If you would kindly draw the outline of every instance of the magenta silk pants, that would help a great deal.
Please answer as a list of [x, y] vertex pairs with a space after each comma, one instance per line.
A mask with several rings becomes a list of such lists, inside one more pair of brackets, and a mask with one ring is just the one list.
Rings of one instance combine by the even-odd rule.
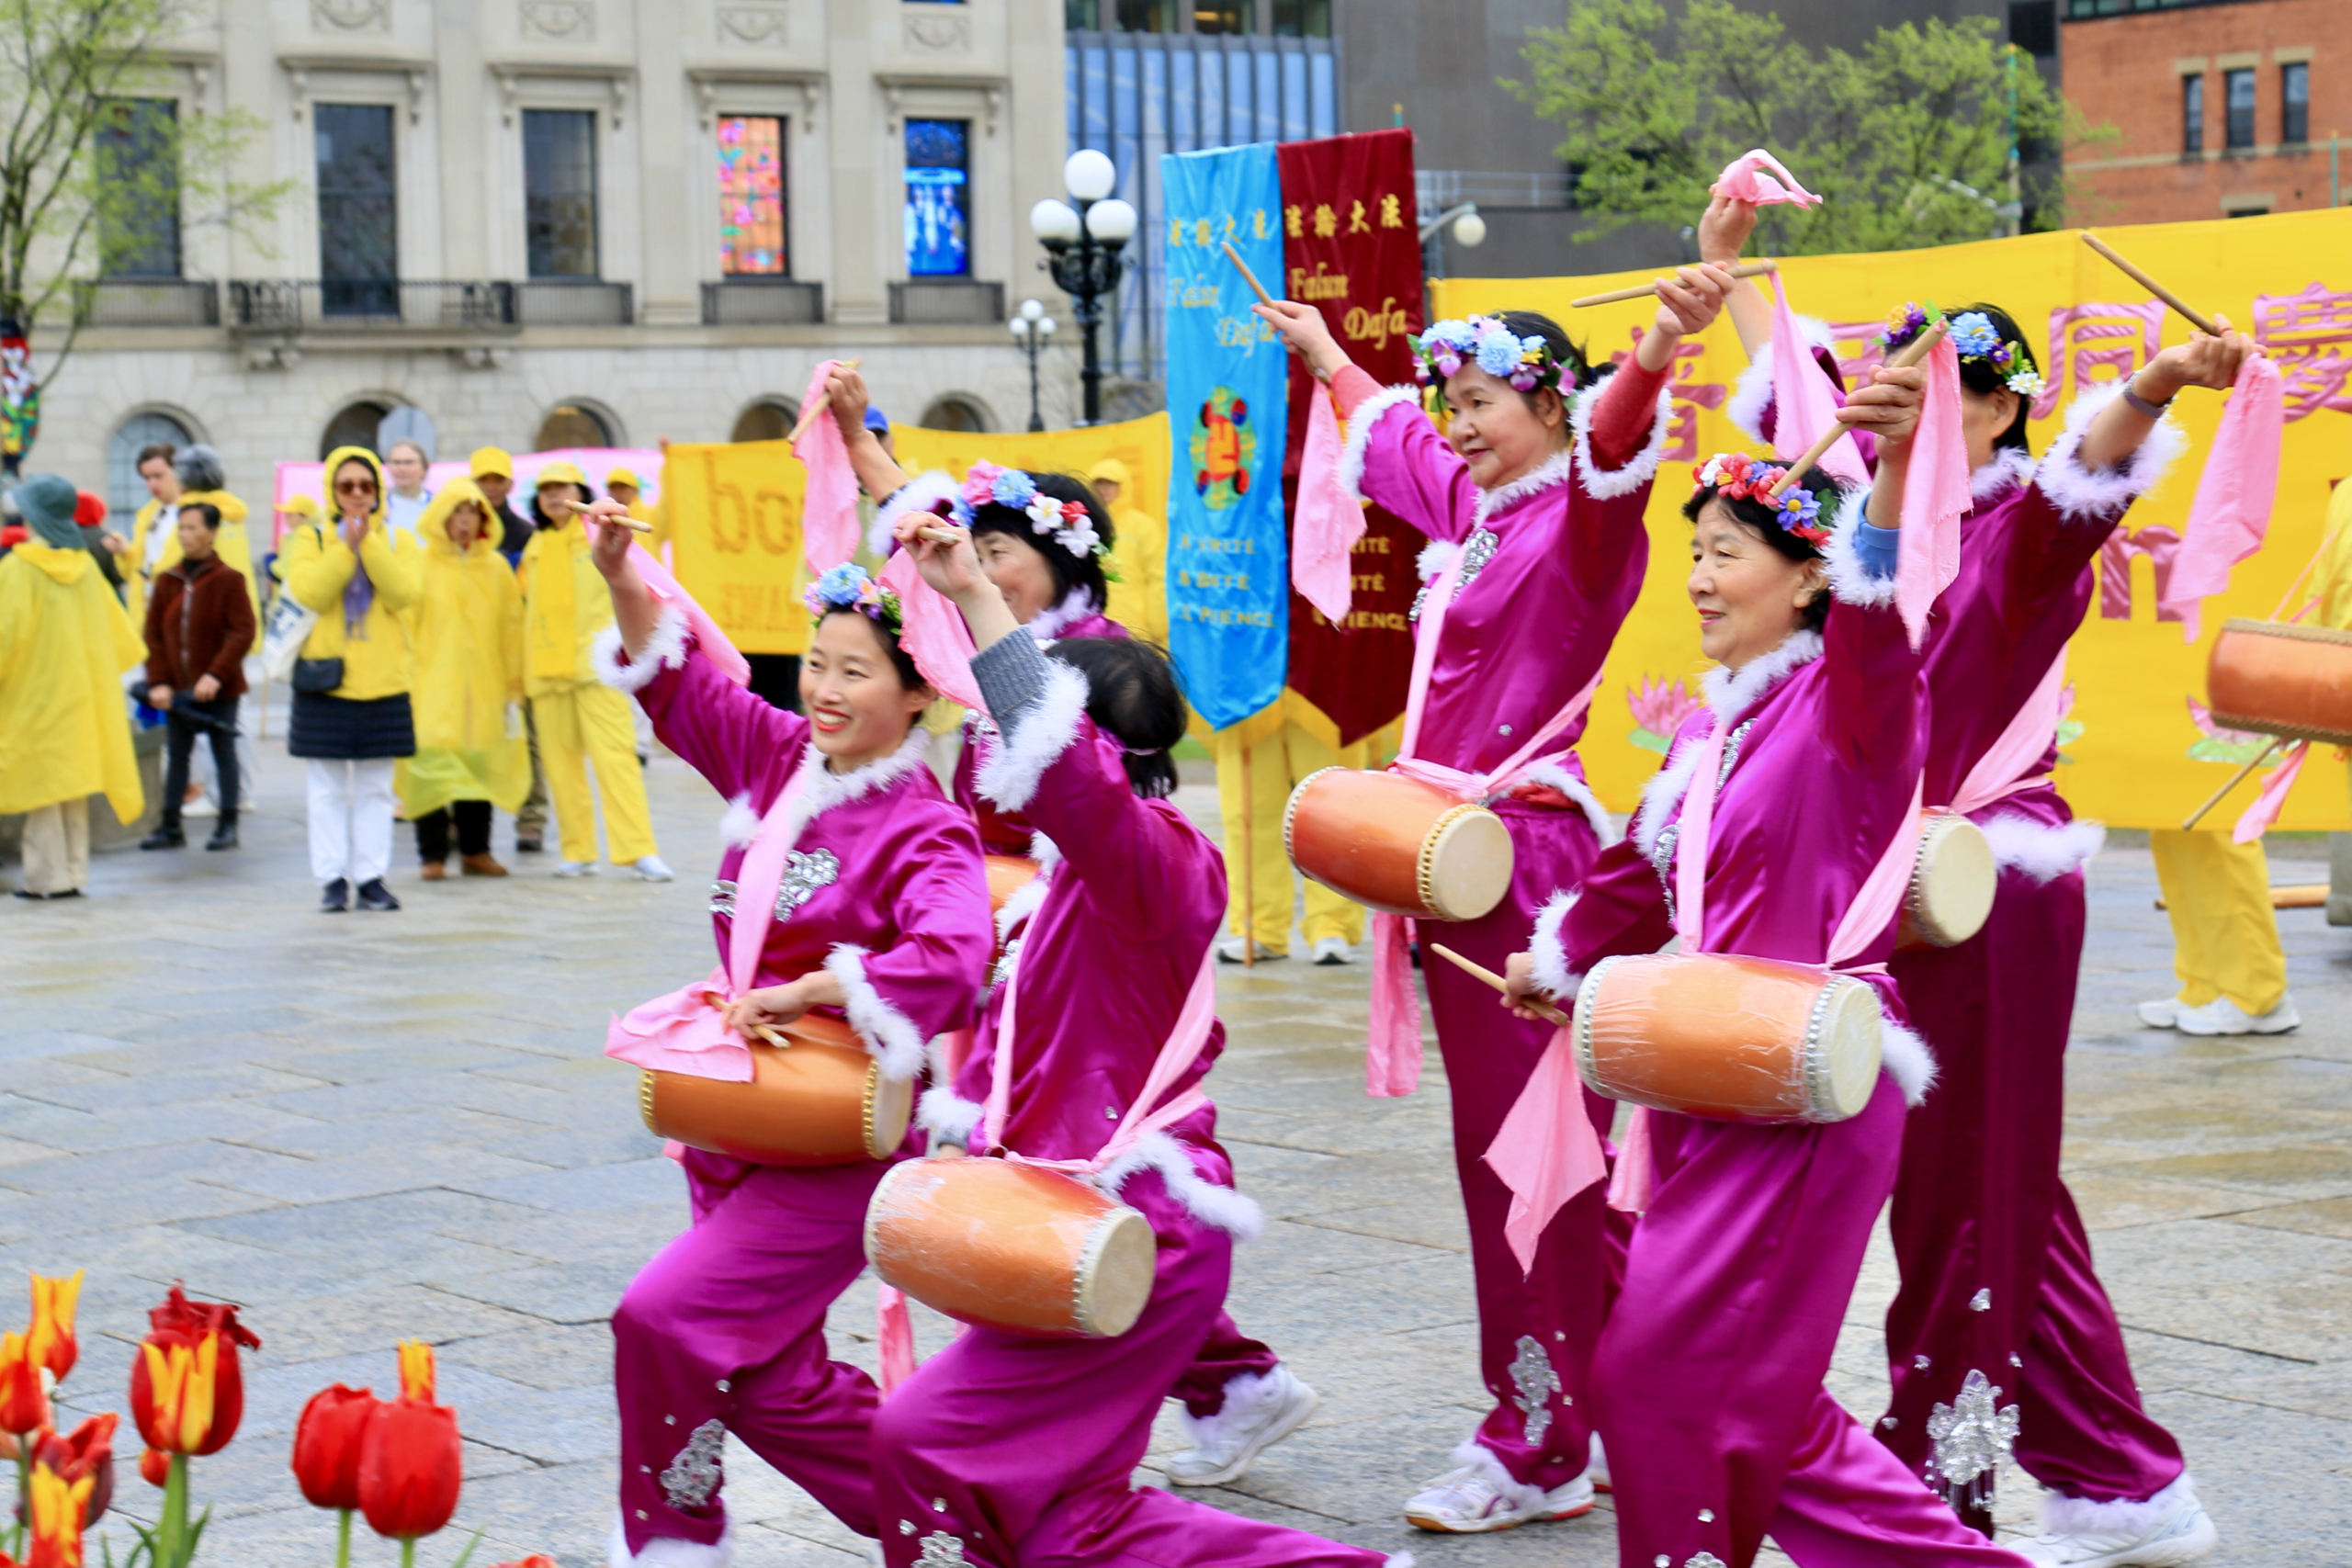
[[829, 1359], [823, 1332], [826, 1311], [864, 1269], [863, 1227], [869, 1200], [888, 1167], [876, 1163], [803, 1168], [752, 1165], [695, 1151], [686, 1164], [695, 1223], [645, 1266], [626, 1292], [614, 1317], [616, 1391], [620, 1413], [620, 1507], [632, 1554], [658, 1537], [709, 1545], [720, 1539], [727, 1524], [718, 1461], [723, 1435], [729, 1430], [854, 1531], [877, 1533], [865, 1449], [879, 1396], [865, 1372]]
[[2042, 885], [2007, 870], [1985, 929], [1966, 944], [1896, 953], [1891, 965], [1912, 1021], [1939, 1057], [1939, 1083], [1908, 1120], [1890, 1222], [1903, 1284], [1885, 1321], [1894, 1396], [1877, 1436], [1919, 1474], [1935, 1449], [1926, 1427], [1934, 1405], [1954, 1404], [1968, 1372], [1979, 1370], [2021, 1414], [2013, 1457], [2035, 1479], [2066, 1495], [2100, 1500], [2149, 1498], [2185, 1469], [2178, 1443], [2143, 1411], [2116, 1316], [2094, 1270], [2081, 1219], [2059, 1173], [2064, 1063], [2086, 922], [2084, 878], [2079, 871]]
[[1849, 1121], [1817, 1126], [1743, 1126], [1654, 1112], [1655, 1196], [1630, 1240], [1622, 1291], [1592, 1357], [1592, 1407], [1610, 1456], [1623, 1568], [1687, 1565], [1709, 1552], [1731, 1568], [1747, 1568], [1767, 1532], [1804, 1568], [2025, 1568], [2025, 1560], [1981, 1538], [1834, 1401], [1822, 1385], [1873, 1221], [1894, 1181], [1905, 1109], [1899, 1088], [1883, 1073], [1868, 1108]]
[[871, 1433], [874, 1501], [887, 1564], [961, 1562], [1000, 1568], [1380, 1568], [1385, 1554], [1244, 1518], [1131, 1483], [1161, 1402], [1197, 1355], [1220, 1311], [1229, 1280], [1233, 1240], [1170, 1199], [1158, 1174], [1147, 1171], [1129, 1179], [1120, 1197], [1152, 1221], [1159, 1242], [1154, 1293], [1136, 1325], [1116, 1339], [1041, 1339], [972, 1326], [928, 1361], [882, 1405]]

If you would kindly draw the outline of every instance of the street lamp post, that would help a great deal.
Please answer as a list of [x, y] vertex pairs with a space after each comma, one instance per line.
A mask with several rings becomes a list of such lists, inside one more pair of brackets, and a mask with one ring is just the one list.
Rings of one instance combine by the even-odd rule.
[[1100, 423], [1102, 374], [1098, 343], [1102, 297], [1117, 288], [1124, 272], [1123, 250], [1139, 220], [1132, 204], [1110, 197], [1117, 179], [1112, 160], [1098, 151], [1083, 150], [1069, 156], [1064, 169], [1065, 186], [1077, 207], [1051, 197], [1036, 204], [1031, 214], [1032, 230], [1048, 253], [1048, 267], [1055, 283], [1070, 298], [1083, 337], [1083, 423], [1090, 425]]
[[1038, 355], [1046, 341], [1056, 330], [1055, 321], [1045, 315], [1042, 303], [1034, 298], [1024, 301], [1009, 324], [1016, 340], [1025, 351], [1028, 359], [1031, 407], [1028, 429], [1034, 433], [1045, 431], [1046, 427], [1039, 411]]

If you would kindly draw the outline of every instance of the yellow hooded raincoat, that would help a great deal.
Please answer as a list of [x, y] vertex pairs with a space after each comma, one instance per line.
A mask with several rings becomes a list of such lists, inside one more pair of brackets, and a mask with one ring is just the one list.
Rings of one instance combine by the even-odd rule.
[[[509, 722], [510, 706], [522, 698], [522, 601], [511, 570], [497, 550], [503, 528], [472, 479], [456, 479], [441, 487], [418, 522], [416, 533], [423, 550], [422, 595], [408, 617], [414, 668], [412, 699], [417, 753], [399, 762], [394, 781], [405, 815], [411, 821], [460, 800], [484, 800], [513, 813], [528, 795], [531, 773], [519, 716]], [[481, 509], [487, 529], [462, 553], [449, 539], [447, 522], [462, 502]]]
[[1108, 507], [1115, 535], [1109, 558], [1117, 579], [1110, 583], [1106, 614], [1134, 635], [1164, 648], [1169, 635], [1164, 583], [1167, 541], [1165, 520], [1137, 506], [1134, 483], [1125, 464], [1116, 458], [1106, 458], [1093, 466], [1088, 476], [1090, 482], [1107, 479], [1120, 486], [1120, 501]]
[[0, 561], [0, 814], [21, 813], [103, 793], [120, 821], [136, 822], [145, 807], [120, 675], [145, 659], [143, 641], [87, 550], [54, 548], [34, 540], [20, 544]]
[[[356, 556], [333, 521], [307, 523], [288, 532], [281, 555], [280, 577], [296, 600], [320, 616], [300, 650], [303, 660], [343, 659], [344, 682], [330, 696], [365, 702], [411, 691], [412, 665], [408, 616], [421, 596], [423, 579], [422, 548], [413, 537], [391, 534], [385, 522], [382, 471], [372, 453], [358, 447], [341, 447], [330, 455], [325, 465], [325, 518], [339, 517], [333, 492], [334, 476], [347, 459], [364, 460], [378, 478], [378, 502]], [[356, 626], [346, 630], [345, 595], [358, 566], [364, 563], [372, 592], [365, 615]]]

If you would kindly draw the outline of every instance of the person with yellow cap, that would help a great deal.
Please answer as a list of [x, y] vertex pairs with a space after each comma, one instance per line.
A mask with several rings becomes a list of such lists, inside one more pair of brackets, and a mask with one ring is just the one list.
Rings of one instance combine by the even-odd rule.
[[1165, 588], [1167, 535], [1164, 517], [1137, 504], [1150, 498], [1138, 495], [1125, 462], [1110, 457], [1093, 465], [1087, 479], [1111, 516], [1116, 533], [1111, 550], [1112, 578], [1106, 614], [1136, 636], [1165, 649], [1169, 634]]
[[145, 658], [143, 643], [83, 541], [74, 515], [77, 497], [74, 485], [56, 475], [28, 477], [13, 494], [32, 536], [0, 558], [0, 814], [24, 813], [22, 898], [45, 899], [80, 897], [88, 873], [87, 797], [103, 793], [120, 821], [136, 822], [145, 807], [120, 676]]
[[[469, 458], [469, 476], [489, 504], [503, 536], [499, 549], [510, 567], [519, 570], [521, 554], [536, 530], [533, 522], [518, 513], [511, 503], [514, 465], [510, 454], [493, 446], [473, 450]], [[549, 809], [549, 796], [541, 759], [536, 722], [527, 703], [524, 705], [526, 748], [530, 771], [529, 789], [515, 814], [515, 850], [521, 853], [541, 852]]]
[[590, 497], [585, 476], [570, 461], [547, 464], [537, 474], [537, 528], [524, 552], [519, 573], [525, 607], [524, 680], [554, 807], [562, 852], [558, 875], [584, 876], [596, 869], [596, 832], [586, 770], [593, 761], [611, 862], [632, 865], [639, 880], [667, 882], [674, 874], [658, 856], [636, 743], [630, 699], [598, 681], [590, 653], [594, 640], [614, 620], [610, 598], [593, 558], [593, 543], [576, 513], [559, 502], [584, 504]]
[[518, 719], [510, 726], [510, 705], [523, 701], [522, 604], [513, 571], [496, 549], [502, 529], [484, 495], [470, 479], [445, 483], [418, 519], [416, 533], [424, 553], [424, 592], [410, 619], [417, 678], [413, 682], [417, 753], [399, 765], [394, 783], [407, 818], [414, 825], [424, 881], [445, 879], [453, 827], [462, 871], [468, 876], [502, 876], [508, 874], [491, 853], [492, 809], [515, 810], [530, 786], [529, 761]]

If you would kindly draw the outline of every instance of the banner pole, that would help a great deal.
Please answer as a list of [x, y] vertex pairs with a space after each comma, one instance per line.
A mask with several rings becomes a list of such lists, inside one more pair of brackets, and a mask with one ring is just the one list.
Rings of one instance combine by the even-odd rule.
[[1255, 938], [1254, 871], [1255, 850], [1249, 745], [1241, 744], [1237, 747], [1239, 759], [1242, 807], [1242, 918], [1243, 962], [1245, 968], [1254, 968]]

